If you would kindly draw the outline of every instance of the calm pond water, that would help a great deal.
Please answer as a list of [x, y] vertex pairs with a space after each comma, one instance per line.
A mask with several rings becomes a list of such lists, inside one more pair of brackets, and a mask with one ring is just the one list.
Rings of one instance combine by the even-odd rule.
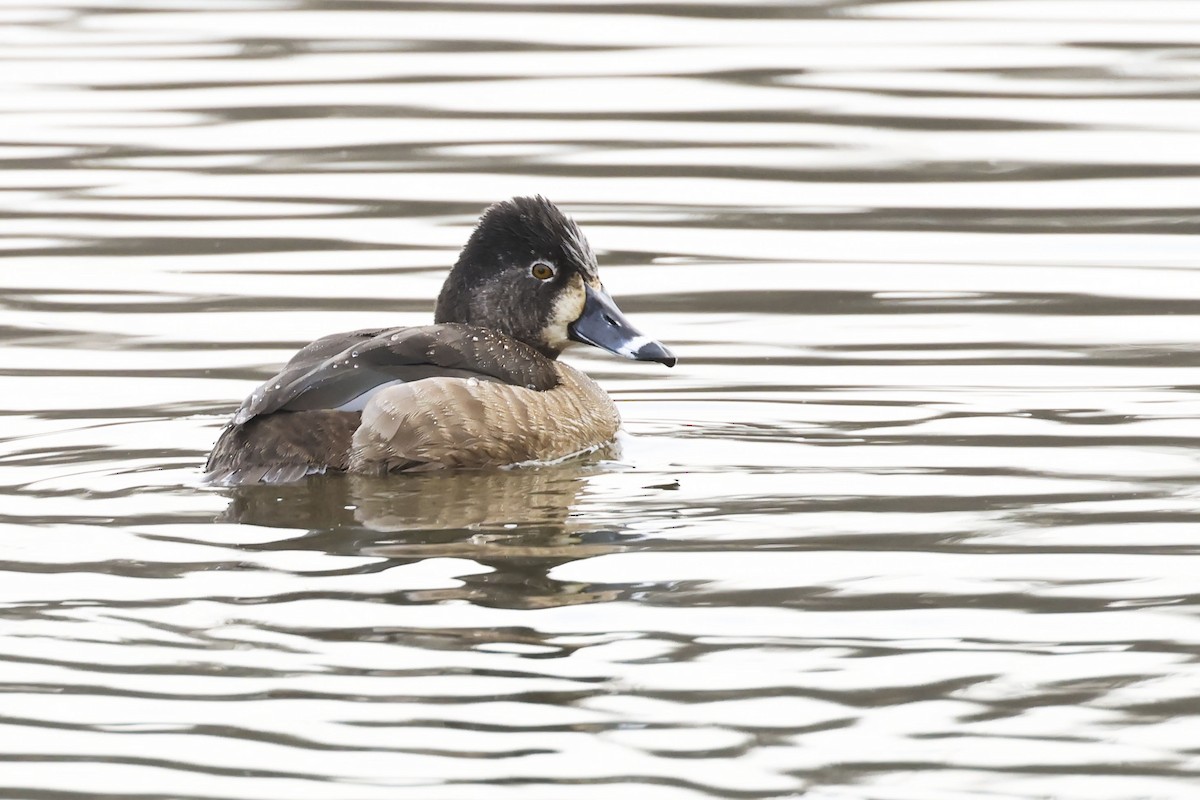
[[[1200, 3], [1058, 1], [525, 3], [283, 0], [16, 0], [0, 6], [0, 303], [0, 421], [0, 797], [264, 800], [491, 800], [761, 798], [876, 800], [1196, 798], [1200, 780], [1200, 257]], [[627, 426], [619, 455], [560, 467], [369, 480], [343, 477], [235, 491], [202, 486], [198, 469], [232, 408], [301, 344], [335, 330], [427, 322], [440, 282], [481, 208], [504, 197], [538, 192], [578, 218], [600, 257], [606, 284], [633, 320], [681, 356], [674, 371], [582, 350], [568, 355], [615, 395]]]

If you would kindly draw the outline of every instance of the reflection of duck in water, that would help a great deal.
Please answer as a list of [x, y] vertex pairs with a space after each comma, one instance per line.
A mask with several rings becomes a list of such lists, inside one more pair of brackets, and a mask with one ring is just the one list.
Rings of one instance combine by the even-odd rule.
[[464, 558], [486, 567], [486, 571], [462, 577], [462, 587], [401, 591], [402, 602], [430, 602], [461, 600], [508, 607], [532, 608], [616, 600], [624, 590], [557, 581], [548, 574], [557, 566], [581, 558], [621, 551], [633, 534], [622, 533], [620, 525], [600, 525], [575, 516], [588, 477], [597, 467], [581, 461], [548, 467], [412, 473], [390, 478], [337, 474], [314, 476], [302, 484], [238, 486], [228, 490], [232, 501], [220, 520], [261, 526], [309, 530], [306, 536], [257, 545], [265, 549], [310, 549], [326, 553], [383, 558], [394, 564], [437, 558]]
[[673, 365], [676, 358], [662, 345], [641, 334], [625, 318], [601, 285], [594, 255], [577, 226], [551, 203], [539, 197], [514, 199], [488, 208], [470, 237], [438, 297], [434, 326], [363, 330], [324, 337], [302, 349], [281, 372], [258, 388], [242, 405], [211, 452], [205, 471], [213, 482], [228, 484], [293, 481], [315, 472], [346, 471], [368, 474], [458, 466], [476, 467], [554, 460], [595, 448], [613, 439], [620, 419], [607, 394], [586, 375], [556, 360], [571, 341], [589, 344], [629, 358]]
[[444, 471], [414, 475], [403, 483], [402, 494], [407, 496], [405, 502], [396, 503], [397, 480], [357, 477], [351, 482], [356, 518], [363, 526], [382, 532], [413, 529], [495, 531], [532, 528], [566, 530], [569, 516], [585, 485], [584, 472], [594, 470], [582, 462], [557, 467], [460, 471], [451, 474]]
[[[226, 520], [271, 527], [305, 528], [310, 530], [351, 528], [380, 532], [405, 531], [407, 542], [422, 531], [457, 531], [467, 535], [488, 531], [557, 529], [565, 534], [569, 516], [584, 487], [586, 475], [596, 468], [587, 462], [579, 461], [551, 467], [447, 471], [443, 470], [408, 474], [402, 480], [352, 474], [319, 476], [299, 485], [248, 485], [232, 489], [232, 504], [222, 517]], [[610, 454], [607, 448], [596, 455]]]

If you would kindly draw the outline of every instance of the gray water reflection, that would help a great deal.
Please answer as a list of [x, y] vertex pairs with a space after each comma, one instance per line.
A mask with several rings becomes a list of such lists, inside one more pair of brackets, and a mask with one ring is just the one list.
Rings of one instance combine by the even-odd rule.
[[[287, 798], [658, 798], [1193, 798], [1198, 777], [1196, 527], [1200, 497], [1197, 262], [1200, 6], [1186, 2], [901, 2], [569, 4], [126, 0], [90, 5], [55, 0], [1, 8], [0, 371], [7, 390], [0, 401], [0, 797]], [[441, 279], [483, 205], [533, 191], [557, 200], [585, 226], [621, 306], [680, 352], [670, 373], [585, 352], [568, 354], [615, 396], [629, 431], [620, 450], [561, 467], [372, 480], [332, 475], [295, 486], [213, 491], [197, 482], [204, 455], [234, 404], [305, 341], [332, 331], [427, 322]]]

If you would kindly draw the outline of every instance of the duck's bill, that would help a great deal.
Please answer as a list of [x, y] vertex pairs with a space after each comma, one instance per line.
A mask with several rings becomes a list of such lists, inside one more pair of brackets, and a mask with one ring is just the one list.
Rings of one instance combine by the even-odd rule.
[[595, 346], [617, 355], [636, 360], [658, 362], [670, 367], [675, 366], [676, 358], [663, 344], [644, 335], [628, 321], [612, 299], [604, 292], [585, 285], [586, 298], [583, 312], [579, 318], [568, 326], [568, 334], [572, 340]]

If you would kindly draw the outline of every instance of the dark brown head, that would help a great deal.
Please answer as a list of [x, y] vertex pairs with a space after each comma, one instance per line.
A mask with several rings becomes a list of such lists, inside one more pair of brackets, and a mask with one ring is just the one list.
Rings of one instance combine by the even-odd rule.
[[627, 320], [602, 287], [594, 254], [577, 225], [548, 200], [539, 196], [515, 198], [489, 207], [484, 213], [447, 278], [437, 302], [434, 322], [459, 322], [497, 330], [530, 345], [553, 359], [572, 341], [587, 343], [631, 359], [656, 361], [673, 367], [676, 358], [661, 344], [640, 333]]

